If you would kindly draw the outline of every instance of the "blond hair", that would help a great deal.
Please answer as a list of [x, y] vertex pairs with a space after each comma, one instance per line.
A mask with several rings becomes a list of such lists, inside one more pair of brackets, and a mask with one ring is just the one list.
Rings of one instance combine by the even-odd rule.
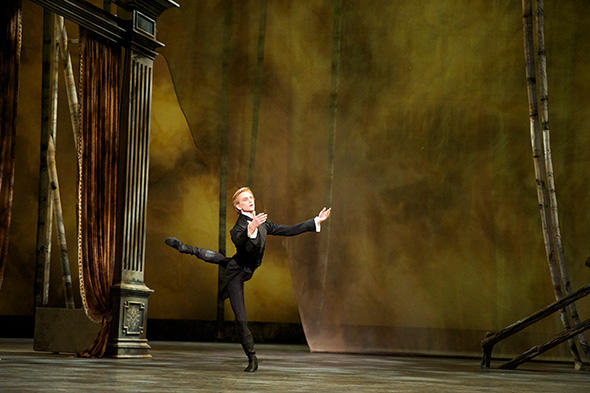
[[239, 195], [244, 192], [249, 192], [254, 198], [254, 195], [250, 188], [246, 186], [240, 188], [233, 194], [232, 199], [232, 203], [237, 212], [238, 211], [239, 211], [236, 206], [237, 204]]

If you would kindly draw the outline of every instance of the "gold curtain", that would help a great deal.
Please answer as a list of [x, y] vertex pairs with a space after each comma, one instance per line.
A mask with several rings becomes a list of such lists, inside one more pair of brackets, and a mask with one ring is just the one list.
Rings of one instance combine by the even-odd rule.
[[109, 44], [86, 29], [80, 28], [81, 45], [80, 50], [80, 98], [81, 122], [79, 152], [80, 163], [79, 202], [79, 252], [80, 286], [85, 311], [90, 319], [103, 324], [93, 346], [80, 355], [91, 357], [103, 357], [106, 348], [112, 317], [110, 290], [113, 281], [116, 233], [117, 175], [119, 148], [120, 48]]
[[21, 43], [21, 0], [9, 0], [0, 9], [0, 85], [1, 89], [0, 98], [0, 289], [3, 285], [5, 261], [7, 256], [13, 192], [15, 155], [15, 124], [17, 112], [18, 84], [18, 74], [20, 61]]

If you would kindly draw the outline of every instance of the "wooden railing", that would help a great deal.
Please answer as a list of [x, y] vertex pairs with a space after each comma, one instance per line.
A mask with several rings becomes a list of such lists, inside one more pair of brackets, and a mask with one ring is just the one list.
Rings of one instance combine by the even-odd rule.
[[[531, 315], [508, 326], [497, 333], [489, 332], [481, 342], [482, 350], [482, 356], [481, 367], [489, 369], [494, 345], [533, 324], [574, 302], [590, 294], [590, 284], [587, 284], [575, 292], [547, 306], [541, 310]], [[543, 344], [535, 346], [524, 352], [520, 355], [501, 365], [499, 368], [504, 369], [513, 369], [525, 362], [560, 344], [590, 328], [590, 318], [568, 329], [563, 330], [549, 341]]]

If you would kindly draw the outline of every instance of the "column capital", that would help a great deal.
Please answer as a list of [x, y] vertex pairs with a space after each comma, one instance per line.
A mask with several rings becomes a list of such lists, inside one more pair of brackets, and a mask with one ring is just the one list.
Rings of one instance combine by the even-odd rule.
[[171, 8], [177, 8], [181, 6], [178, 3], [172, 0], [113, 0], [113, 2], [122, 8], [131, 11], [136, 10], [141, 12], [154, 20], [158, 18], [166, 9]]
[[157, 56], [156, 49], [165, 46], [156, 39], [156, 20], [166, 9], [180, 7], [177, 3], [171, 0], [112, 0], [119, 8], [118, 16], [126, 21], [127, 29], [127, 40], [128, 44], [131, 49], [137, 51], [150, 58], [154, 59]]

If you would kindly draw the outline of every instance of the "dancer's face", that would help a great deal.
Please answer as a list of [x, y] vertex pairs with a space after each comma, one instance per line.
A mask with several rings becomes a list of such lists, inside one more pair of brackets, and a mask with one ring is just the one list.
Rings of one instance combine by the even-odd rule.
[[248, 191], [243, 191], [243, 192], [239, 194], [236, 204], [236, 208], [244, 212], [253, 213], [255, 210], [255, 200], [253, 194]]

